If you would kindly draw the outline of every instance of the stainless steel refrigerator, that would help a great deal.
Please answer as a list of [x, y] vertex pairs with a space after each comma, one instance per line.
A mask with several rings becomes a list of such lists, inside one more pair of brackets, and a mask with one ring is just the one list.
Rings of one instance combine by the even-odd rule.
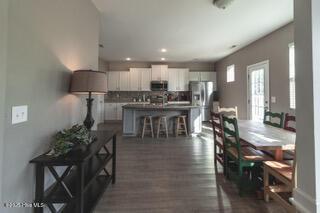
[[215, 82], [209, 81], [201, 81], [203, 82], [195, 81], [191, 81], [189, 85], [191, 93], [192, 103], [192, 105], [200, 106], [201, 108], [201, 117], [202, 121], [209, 121], [210, 117], [210, 110], [211, 112], [214, 96], [214, 94], [217, 89], [217, 86]]

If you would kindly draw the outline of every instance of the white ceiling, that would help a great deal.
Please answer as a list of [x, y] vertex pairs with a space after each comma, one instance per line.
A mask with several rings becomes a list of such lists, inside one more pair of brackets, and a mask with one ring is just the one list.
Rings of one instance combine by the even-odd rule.
[[[169, 61], [191, 61], [196, 59], [200, 61], [215, 61], [258, 39], [293, 20], [293, 0], [236, 0], [225, 10], [219, 9], [212, 5], [212, 0], [92, 0], [101, 13], [101, 26], [100, 41], [105, 47], [100, 49], [100, 57], [106, 60], [113, 61], [121, 61], [129, 57], [134, 61], [160, 61], [161, 57], [165, 57]], [[161, 48], [169, 49], [167, 53], [161, 53]], [[237, 45], [236, 48], [231, 49], [231, 45]]]

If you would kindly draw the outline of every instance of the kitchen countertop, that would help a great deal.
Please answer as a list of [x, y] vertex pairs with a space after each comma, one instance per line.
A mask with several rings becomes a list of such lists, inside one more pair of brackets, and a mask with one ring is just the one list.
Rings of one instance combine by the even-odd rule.
[[172, 104], [162, 105], [144, 104], [130, 104], [123, 106], [124, 109], [128, 109], [145, 110], [188, 110], [197, 108], [201, 108], [198, 106], [194, 106], [189, 104], [185, 105], [179, 104]]
[[[136, 104], [148, 104], [151, 102], [137, 102], [139, 101], [133, 102], [132, 99], [108, 99], [104, 101], [106, 102], [104, 103], [121, 103]], [[168, 104], [185, 104], [183, 105], [191, 104], [191, 102], [189, 101], [168, 101]]]

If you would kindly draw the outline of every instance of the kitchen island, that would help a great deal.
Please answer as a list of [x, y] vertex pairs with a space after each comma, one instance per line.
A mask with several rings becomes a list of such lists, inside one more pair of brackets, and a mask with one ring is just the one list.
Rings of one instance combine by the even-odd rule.
[[[189, 134], [195, 134], [200, 133], [202, 129], [201, 114], [201, 108], [198, 106], [187, 105], [171, 104], [164, 105], [142, 104], [130, 104], [123, 106], [123, 136], [136, 136], [140, 135], [142, 127], [142, 120], [143, 116], [148, 115], [155, 117], [165, 115], [167, 116], [168, 128], [169, 134], [173, 133], [175, 128], [174, 117], [181, 115], [187, 115], [187, 120], [188, 130]], [[156, 131], [155, 126], [154, 124], [154, 131]]]

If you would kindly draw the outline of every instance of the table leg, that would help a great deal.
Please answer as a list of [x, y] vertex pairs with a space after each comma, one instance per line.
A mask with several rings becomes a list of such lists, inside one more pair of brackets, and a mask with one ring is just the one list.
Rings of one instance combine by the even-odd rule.
[[83, 163], [79, 163], [77, 166], [77, 172], [76, 189], [76, 198], [75, 202], [76, 206], [76, 213], [84, 213], [84, 167]]
[[275, 155], [274, 156], [276, 161], [282, 161], [283, 159], [283, 150], [281, 149], [276, 149], [275, 151]]
[[113, 136], [112, 151], [113, 156], [112, 163], [112, 184], [115, 184], [116, 180], [116, 135]]
[[[36, 167], [36, 189], [35, 202], [40, 203], [38, 204], [42, 203], [44, 195], [44, 167], [41, 165], [37, 164]], [[43, 213], [44, 209], [41, 207], [35, 207], [34, 210], [35, 213]]]

